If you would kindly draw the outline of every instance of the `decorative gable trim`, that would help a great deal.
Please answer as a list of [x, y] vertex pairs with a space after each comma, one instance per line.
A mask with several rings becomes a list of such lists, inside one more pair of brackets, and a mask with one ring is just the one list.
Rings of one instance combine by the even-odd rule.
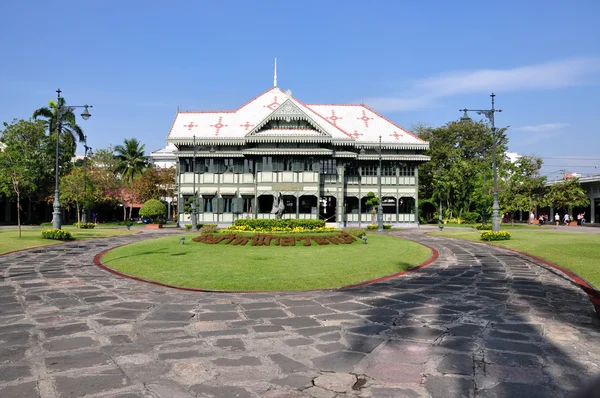
[[284, 102], [249, 131], [246, 135], [246, 137], [257, 136], [265, 125], [271, 121], [276, 120], [283, 120], [289, 122], [293, 120], [304, 120], [322, 136], [331, 138], [331, 135], [325, 131], [315, 119], [310, 116], [290, 98], [287, 98]]

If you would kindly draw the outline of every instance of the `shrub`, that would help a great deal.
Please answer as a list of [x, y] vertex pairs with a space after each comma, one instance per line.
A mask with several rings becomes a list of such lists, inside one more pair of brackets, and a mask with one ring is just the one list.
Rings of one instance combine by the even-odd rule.
[[156, 199], [150, 199], [142, 205], [139, 211], [139, 215], [142, 217], [146, 217], [152, 220], [153, 223], [156, 223], [160, 217], [166, 215], [166, 207], [163, 203]]
[[214, 233], [218, 232], [216, 225], [206, 225], [198, 229], [201, 234]]
[[366, 233], [365, 229], [361, 228], [347, 227], [349, 228], [344, 228], [343, 231], [344, 232], [350, 235], [360, 238], [366, 234]]
[[72, 236], [71, 232], [65, 230], [59, 229], [49, 229], [45, 230], [42, 230], [42, 238], [46, 239], [61, 240], [71, 240]]
[[95, 224], [91, 222], [86, 222], [88, 223], [75, 223], [72, 225], [81, 229], [93, 229], [95, 226]]
[[490, 224], [486, 225], [481, 225], [481, 224], [474, 227], [478, 230], [492, 230], [492, 226]]
[[53, 223], [51, 222], [44, 222], [39, 225], [42, 227], [52, 227], [53, 225]]
[[480, 218], [481, 220], [481, 216], [479, 213], [475, 212], [465, 212], [463, 215], [464, 222], [467, 223], [471, 224], [479, 222]]
[[496, 231], [498, 232], [490, 231], [485, 231], [481, 233], [481, 240], [488, 241], [510, 240], [511, 239], [511, 235], [509, 232], [505, 231]]

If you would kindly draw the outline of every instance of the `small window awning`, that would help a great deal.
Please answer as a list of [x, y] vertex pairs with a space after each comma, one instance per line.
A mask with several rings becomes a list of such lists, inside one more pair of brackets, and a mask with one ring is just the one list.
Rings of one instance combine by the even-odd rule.
[[199, 191], [200, 194], [204, 196], [215, 196], [217, 191], [217, 189], [215, 188], [200, 188]]
[[243, 187], [239, 188], [240, 195], [247, 196], [254, 196], [255, 194], [255, 189], [251, 187]]
[[237, 191], [237, 188], [222, 188], [221, 187], [220, 192], [221, 195], [232, 196], [236, 195]]

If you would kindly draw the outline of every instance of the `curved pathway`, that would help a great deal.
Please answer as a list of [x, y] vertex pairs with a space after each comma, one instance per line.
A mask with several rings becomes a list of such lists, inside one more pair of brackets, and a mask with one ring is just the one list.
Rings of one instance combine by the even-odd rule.
[[433, 264], [399, 278], [348, 290], [285, 294], [227, 294], [184, 292], [116, 277], [92, 265], [94, 255], [110, 247], [158, 236], [147, 234], [63, 244], [0, 256], [0, 397], [193, 397], [512, 397], [562, 397], [600, 372], [600, 323], [587, 296], [567, 278], [521, 255], [484, 245], [428, 236], [416, 231], [394, 233], [437, 249], [440, 256]]

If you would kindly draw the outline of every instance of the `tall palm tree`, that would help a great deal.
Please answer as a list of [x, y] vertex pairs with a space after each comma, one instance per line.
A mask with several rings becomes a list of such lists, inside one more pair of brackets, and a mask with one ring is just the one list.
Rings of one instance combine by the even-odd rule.
[[[133, 187], [133, 181], [136, 176], [142, 174], [147, 169], [148, 165], [147, 158], [144, 153], [144, 149], [145, 145], [141, 144], [137, 139], [134, 138], [130, 139], [124, 139], [124, 145], [119, 145], [115, 146], [114, 150], [117, 161], [116, 171], [129, 186], [130, 190], [130, 207], [129, 214], [131, 218], [134, 198]], [[123, 217], [126, 219], [126, 209]]]
[[[76, 118], [72, 109], [65, 105], [65, 99], [61, 97], [59, 99], [61, 108], [63, 109], [61, 121], [62, 121], [62, 133], [67, 134], [70, 136], [74, 144], [76, 144], [76, 140], [80, 141], [85, 141], [85, 136], [82, 129], [76, 122]], [[57, 102], [53, 100], [50, 100], [47, 107], [40, 108], [34, 111], [33, 116], [34, 119], [43, 118], [45, 123], [49, 130], [49, 133], [55, 132], [57, 128], [58, 116], [58, 109]]]
[[[59, 147], [60, 151], [59, 158], [59, 170], [62, 175], [66, 175], [70, 170], [72, 165], [71, 160], [75, 154], [77, 141], [85, 141], [85, 136], [82, 129], [76, 122], [76, 118], [72, 109], [65, 105], [65, 99], [61, 97], [58, 100], [62, 109], [61, 124], [62, 122], [61, 135], [59, 138]], [[56, 142], [56, 134], [58, 126], [58, 121], [59, 109], [58, 102], [54, 100], [50, 100], [47, 107], [43, 107], [35, 110], [32, 116], [35, 119], [39, 119], [43, 120], [45, 125], [48, 129], [48, 134], [54, 144], [48, 147], [48, 155], [52, 157], [56, 156], [54, 146]]]

